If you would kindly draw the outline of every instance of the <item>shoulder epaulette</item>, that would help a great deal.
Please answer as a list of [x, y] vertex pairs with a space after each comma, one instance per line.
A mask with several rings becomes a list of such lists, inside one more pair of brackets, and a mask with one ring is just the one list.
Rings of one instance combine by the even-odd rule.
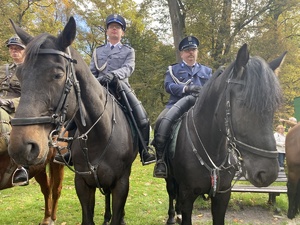
[[124, 44], [122, 45], [126, 47], [130, 49], [133, 48], [127, 44]]
[[97, 47], [98, 48], [103, 47], [107, 45], [105, 44], [103, 44]]

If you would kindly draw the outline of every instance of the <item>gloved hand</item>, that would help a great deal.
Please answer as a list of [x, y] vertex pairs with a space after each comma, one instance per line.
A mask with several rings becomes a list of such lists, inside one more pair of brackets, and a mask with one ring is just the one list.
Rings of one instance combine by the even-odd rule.
[[185, 89], [185, 93], [190, 94], [198, 94], [201, 90], [201, 86], [195, 85], [189, 85], [191, 86], [186, 86]]
[[9, 106], [11, 101], [9, 100], [0, 98], [0, 106]]
[[116, 78], [114, 74], [110, 73], [108, 73], [106, 74], [100, 78], [100, 83], [110, 83]]

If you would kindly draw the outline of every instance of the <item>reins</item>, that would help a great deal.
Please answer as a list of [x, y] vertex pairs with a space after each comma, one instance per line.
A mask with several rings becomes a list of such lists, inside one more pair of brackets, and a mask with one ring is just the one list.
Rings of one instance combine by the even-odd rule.
[[[224, 193], [230, 191], [236, 182], [241, 178], [242, 174], [242, 163], [243, 159], [239, 150], [238, 151], [238, 146], [243, 147], [243, 149], [249, 152], [263, 157], [270, 158], [276, 158], [278, 154], [277, 151], [270, 151], [255, 147], [247, 144], [239, 140], [235, 137], [232, 123], [231, 108], [230, 95], [230, 91], [229, 84], [245, 85], [244, 83], [238, 80], [232, 79], [233, 73], [233, 68], [230, 73], [229, 78], [226, 83], [225, 92], [225, 122], [224, 122], [226, 134], [222, 134], [226, 136], [226, 146], [227, 152], [222, 163], [218, 166], [215, 164], [209, 155], [202, 141], [195, 124], [194, 117], [194, 106], [188, 111], [186, 121], [186, 131], [189, 143], [191, 144], [192, 150], [195, 155], [202, 166], [203, 166], [210, 172], [211, 176], [211, 184], [212, 188], [211, 192], [213, 197], [217, 193]], [[237, 178], [228, 190], [219, 191], [219, 185], [217, 180], [219, 176], [219, 172], [222, 170], [226, 170], [232, 167], [236, 167], [237, 171], [239, 171]], [[191, 119], [195, 133], [200, 144], [211, 165], [210, 167], [203, 159], [194, 144], [189, 132], [188, 125], [188, 117], [190, 112], [191, 114]], [[234, 157], [235, 161], [233, 164], [230, 160], [230, 156]], [[225, 167], [226, 161], [231, 166]], [[219, 108], [220, 103], [219, 101], [217, 108]]]
[[[75, 170], [65, 162], [65, 164], [69, 169], [75, 173], [82, 175], [93, 175], [97, 186], [102, 194], [105, 195], [105, 193], [100, 184], [96, 171], [98, 167], [99, 163], [94, 166], [91, 163], [88, 156], [88, 149], [87, 145], [88, 135], [90, 132], [101, 119], [107, 107], [109, 93], [107, 88], [106, 91], [106, 97], [103, 111], [100, 114], [98, 118], [86, 132], [76, 137], [63, 137], [66, 131], [62, 131], [63, 126], [70, 123], [75, 117], [75, 115], [79, 110], [80, 118], [81, 122], [83, 126], [86, 126], [85, 116], [83, 108], [84, 108], [81, 96], [80, 86], [75, 73], [74, 63], [77, 63], [77, 60], [72, 59], [69, 47], [67, 48], [68, 54], [64, 52], [58, 50], [50, 49], [40, 49], [37, 54], [49, 54], [58, 55], [64, 57], [68, 62], [67, 70], [66, 73], [67, 75], [64, 87], [64, 90], [60, 99], [57, 107], [54, 113], [50, 116], [33, 117], [21, 118], [11, 118], [11, 126], [21, 126], [41, 124], [53, 124], [57, 127], [49, 133], [49, 146], [56, 147], [60, 156], [62, 156], [61, 151], [64, 147], [61, 148], [57, 143], [59, 141], [67, 142], [69, 147], [69, 144], [75, 140], [80, 140], [81, 148], [83, 152], [85, 159], [88, 165], [89, 171], [83, 172]], [[76, 109], [73, 114], [72, 119], [66, 123], [66, 117], [68, 106], [66, 100], [73, 86], [74, 88], [77, 100], [77, 104]], [[111, 131], [108, 142], [97, 161], [100, 162], [103, 157], [107, 151], [112, 139], [113, 134], [116, 122], [115, 113], [115, 102], [114, 97], [112, 101], [113, 106], [112, 123], [113, 123]], [[58, 136], [55, 142], [53, 141], [56, 134]]]

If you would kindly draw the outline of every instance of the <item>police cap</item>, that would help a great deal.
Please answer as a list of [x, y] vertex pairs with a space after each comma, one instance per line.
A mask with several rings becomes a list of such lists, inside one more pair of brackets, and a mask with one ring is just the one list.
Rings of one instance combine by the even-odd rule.
[[107, 29], [109, 24], [115, 22], [113, 23], [117, 23], [121, 25], [123, 31], [127, 30], [126, 29], [126, 24], [125, 19], [121, 16], [117, 14], [113, 14], [109, 15], [106, 19], [106, 27]]
[[19, 37], [15, 35], [16, 36], [14, 36], [7, 40], [6, 45], [8, 47], [11, 45], [17, 45], [25, 49], [26, 46], [24, 44]]
[[182, 40], [179, 44], [179, 51], [184, 51], [182, 50], [190, 49], [192, 48], [197, 49], [199, 45], [199, 41], [196, 37], [192, 36], [188, 36], [183, 39]]

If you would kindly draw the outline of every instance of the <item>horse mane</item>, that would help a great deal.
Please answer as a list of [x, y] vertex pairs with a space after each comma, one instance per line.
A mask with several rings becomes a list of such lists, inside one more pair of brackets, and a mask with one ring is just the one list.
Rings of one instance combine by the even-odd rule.
[[33, 38], [33, 40], [29, 42], [29, 43], [26, 47], [25, 52], [26, 56], [24, 62], [24, 67], [33, 67], [37, 59], [38, 53], [41, 47], [49, 37], [52, 37], [53, 40], [53, 44], [55, 41], [55, 37], [47, 33], [43, 33]]
[[[280, 106], [282, 99], [282, 93], [280, 85], [277, 77], [267, 63], [261, 57], [256, 56], [250, 58], [244, 69], [244, 71], [241, 77], [236, 79], [242, 79], [244, 83], [241, 97], [243, 101], [245, 107], [252, 111], [259, 112], [261, 113], [266, 111], [270, 111], [274, 112]], [[201, 107], [207, 96], [209, 96], [213, 92], [217, 90], [224, 92], [224, 96], [228, 79], [232, 76], [232, 72], [234, 69], [235, 61], [226, 68], [224, 72], [220, 73], [215, 73], [204, 86], [198, 99], [196, 104]]]

